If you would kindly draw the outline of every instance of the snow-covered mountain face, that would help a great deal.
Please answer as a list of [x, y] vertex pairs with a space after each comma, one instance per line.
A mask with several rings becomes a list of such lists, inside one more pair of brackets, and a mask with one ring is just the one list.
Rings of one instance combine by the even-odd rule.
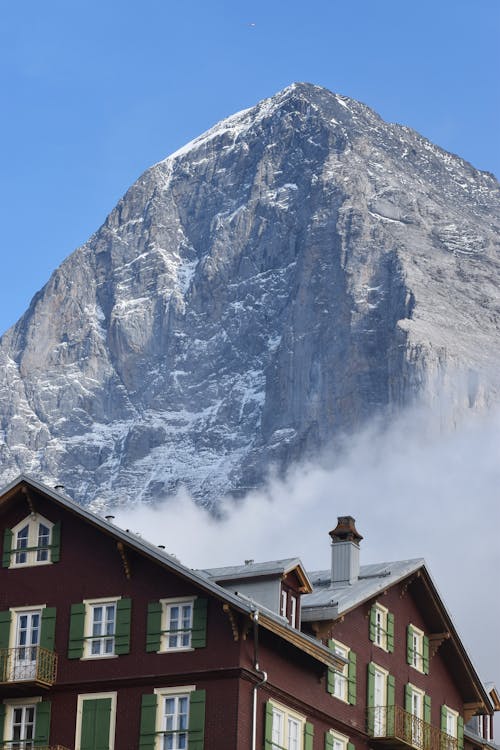
[[338, 435], [355, 430], [376, 414], [389, 415], [420, 396], [431, 400], [437, 383], [446, 383], [458, 367], [465, 375], [462, 386], [454, 389], [454, 409], [480, 408], [499, 397], [488, 381], [498, 340], [500, 313], [500, 187], [494, 177], [443, 151], [408, 128], [385, 123], [366, 106], [313, 85], [296, 84], [251, 109], [232, 116], [145, 173], [126, 194], [96, 234], [57, 269], [20, 321], [0, 339], [0, 463], [4, 483], [22, 470], [50, 483], [60, 482], [76, 500], [106, 504], [160, 498], [185, 484], [199, 501], [211, 504], [228, 491], [239, 493], [260, 483], [271, 464], [283, 468], [301, 457], [313, 455]]

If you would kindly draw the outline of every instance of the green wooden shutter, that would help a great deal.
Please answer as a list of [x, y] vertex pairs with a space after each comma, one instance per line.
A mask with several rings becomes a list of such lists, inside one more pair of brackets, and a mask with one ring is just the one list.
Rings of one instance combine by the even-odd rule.
[[[327, 673], [326, 688], [328, 693], [332, 695], [334, 694], [335, 684], [335, 670], [329, 666]], [[334, 652], [334, 642], [331, 638], [328, 641], [328, 648]]]
[[306, 722], [304, 728], [304, 750], [313, 750], [314, 728], [313, 723]]
[[120, 655], [128, 654], [130, 650], [131, 610], [131, 598], [123, 598], [117, 601], [116, 616], [115, 643], [115, 654]]
[[425, 674], [429, 674], [429, 639], [427, 636], [423, 636], [423, 658], [422, 662], [423, 666], [423, 671]]
[[197, 690], [190, 693], [189, 714], [189, 743], [189, 750], [203, 750], [204, 744], [205, 710], [205, 704], [206, 690]]
[[464, 722], [462, 717], [458, 715], [457, 722], [457, 740], [458, 750], [463, 750], [464, 744]]
[[413, 628], [410, 624], [407, 627], [407, 663], [413, 665], [413, 657], [414, 653], [413, 644]]
[[50, 558], [53, 563], [59, 562], [60, 558], [60, 547], [61, 527], [61, 523], [57, 521], [54, 525], [52, 529], [51, 550], [51, 554]]
[[356, 653], [351, 650], [348, 655], [348, 702], [352, 705], [356, 705]]
[[394, 737], [395, 723], [395, 679], [393, 675], [387, 675], [387, 715], [386, 719], [387, 725], [387, 737]]
[[55, 651], [55, 636], [56, 614], [56, 608], [48, 607], [42, 610], [40, 641], [40, 647], [41, 647], [50, 651]]
[[11, 530], [7, 528], [4, 531], [3, 554], [2, 557], [2, 566], [6, 568], [10, 568], [11, 559], [12, 543], [12, 539], [13, 535]]
[[265, 723], [264, 736], [265, 742], [264, 746], [265, 750], [272, 750], [272, 739], [273, 717], [273, 710], [271, 702], [267, 701], [265, 705]]
[[5, 717], [5, 705], [2, 703], [0, 703], [0, 742], [2, 742], [4, 737]]
[[48, 746], [50, 738], [50, 728], [51, 706], [50, 701], [42, 701], [36, 705], [35, 731], [34, 740], [36, 744]]
[[409, 684], [405, 684], [405, 710], [408, 714], [412, 714], [412, 690]]
[[101, 699], [91, 699], [83, 700], [80, 745], [80, 750], [109, 750], [112, 703], [112, 698], [103, 698]]
[[447, 715], [446, 706], [442, 705], [441, 707], [440, 718], [440, 726], [441, 732], [445, 732], [446, 734], [447, 724]]
[[68, 659], [80, 659], [83, 655], [85, 617], [86, 611], [85, 605], [81, 603], [71, 605], [70, 627], [69, 632]]
[[376, 637], [376, 608], [374, 604], [370, 609], [369, 624], [369, 637], [370, 641], [374, 642]]
[[424, 722], [428, 724], [431, 724], [431, 696], [426, 694], [424, 696]]
[[206, 646], [207, 607], [207, 600], [202, 598], [198, 598], [194, 600], [193, 611], [193, 621], [191, 645], [194, 648], [201, 648]]
[[156, 652], [160, 650], [161, 646], [162, 613], [162, 604], [158, 601], [148, 603], [146, 639], [146, 652]]
[[394, 651], [394, 625], [395, 621], [394, 618], [394, 614], [389, 612], [387, 615], [387, 648], [388, 652], [393, 653]]
[[140, 728], [139, 750], [155, 750], [156, 730], [157, 695], [153, 694], [146, 694], [142, 696]]
[[367, 706], [368, 710], [367, 714], [367, 727], [369, 735], [373, 735], [374, 731], [374, 716], [375, 684], [375, 668], [373, 663], [369, 663], [367, 670]]
[[349, 742], [347, 744], [347, 750], [355, 750], [355, 745], [353, 743]]
[[[11, 619], [11, 612], [7, 610], [5, 611], [0, 611], [0, 682], [4, 683], [8, 681], [9, 677], [9, 647]], [[3, 737], [0, 734], [0, 739]]]
[[334, 739], [332, 734], [328, 731], [325, 734], [325, 750], [333, 750], [334, 746]]
[[11, 613], [8, 609], [4, 611], [0, 611], [0, 649], [8, 649], [10, 644], [9, 643], [10, 635]]

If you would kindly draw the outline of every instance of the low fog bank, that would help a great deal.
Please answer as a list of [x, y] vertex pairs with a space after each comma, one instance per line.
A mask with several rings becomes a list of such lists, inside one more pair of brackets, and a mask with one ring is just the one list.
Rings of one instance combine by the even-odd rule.
[[497, 572], [500, 567], [499, 521], [500, 453], [500, 410], [485, 416], [469, 416], [451, 433], [438, 428], [429, 412], [421, 408], [399, 418], [385, 431], [375, 424], [347, 444], [341, 455], [326, 452], [317, 463], [299, 466], [290, 471], [285, 480], [271, 479], [264, 490], [253, 492], [237, 504], [226, 501], [221, 504], [222, 519], [216, 520], [184, 494], [169, 498], [155, 506], [116, 510], [118, 525], [140, 533], [154, 543], [163, 544], [185, 564], [195, 568], [241, 563], [246, 559], [264, 560], [299, 556], [308, 570], [330, 568], [330, 531], [336, 524], [337, 515], [354, 515], [358, 531], [365, 537], [361, 544], [361, 563], [424, 557], [482, 679], [500, 684], [500, 651], [498, 640], [500, 601]]

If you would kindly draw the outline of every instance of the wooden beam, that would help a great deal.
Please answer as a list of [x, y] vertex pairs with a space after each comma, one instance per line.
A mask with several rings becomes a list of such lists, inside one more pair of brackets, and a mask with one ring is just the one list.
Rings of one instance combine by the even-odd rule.
[[126, 549], [124, 543], [118, 540], [117, 544], [117, 548], [121, 557], [122, 562], [125, 574], [127, 579], [130, 580], [131, 576], [131, 570], [128, 558], [126, 553]]
[[237, 617], [233, 611], [228, 603], [224, 603], [222, 607], [223, 610], [227, 615], [230, 621], [232, 631], [233, 635], [233, 639], [235, 642], [239, 640], [239, 630], [238, 626]]
[[429, 649], [431, 658], [435, 655], [440, 647], [444, 641], [449, 639], [451, 636], [449, 632], [444, 632], [440, 633], [429, 634]]
[[22, 486], [21, 491], [24, 496], [26, 500], [31, 514], [36, 514], [36, 512], [32, 496], [27, 486]]
[[464, 704], [463, 710], [464, 718], [464, 722], [467, 723], [472, 717], [478, 713], [489, 713], [486, 708], [483, 702], [469, 702]]

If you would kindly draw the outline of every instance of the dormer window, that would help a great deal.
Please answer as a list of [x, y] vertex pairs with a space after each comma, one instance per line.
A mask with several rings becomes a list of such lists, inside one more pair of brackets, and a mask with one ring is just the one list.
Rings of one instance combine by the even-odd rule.
[[3, 567], [14, 568], [48, 564], [59, 561], [59, 550], [60, 528], [59, 523], [55, 524], [37, 513], [32, 513], [29, 517], [25, 518], [13, 528], [5, 530], [3, 552]]

